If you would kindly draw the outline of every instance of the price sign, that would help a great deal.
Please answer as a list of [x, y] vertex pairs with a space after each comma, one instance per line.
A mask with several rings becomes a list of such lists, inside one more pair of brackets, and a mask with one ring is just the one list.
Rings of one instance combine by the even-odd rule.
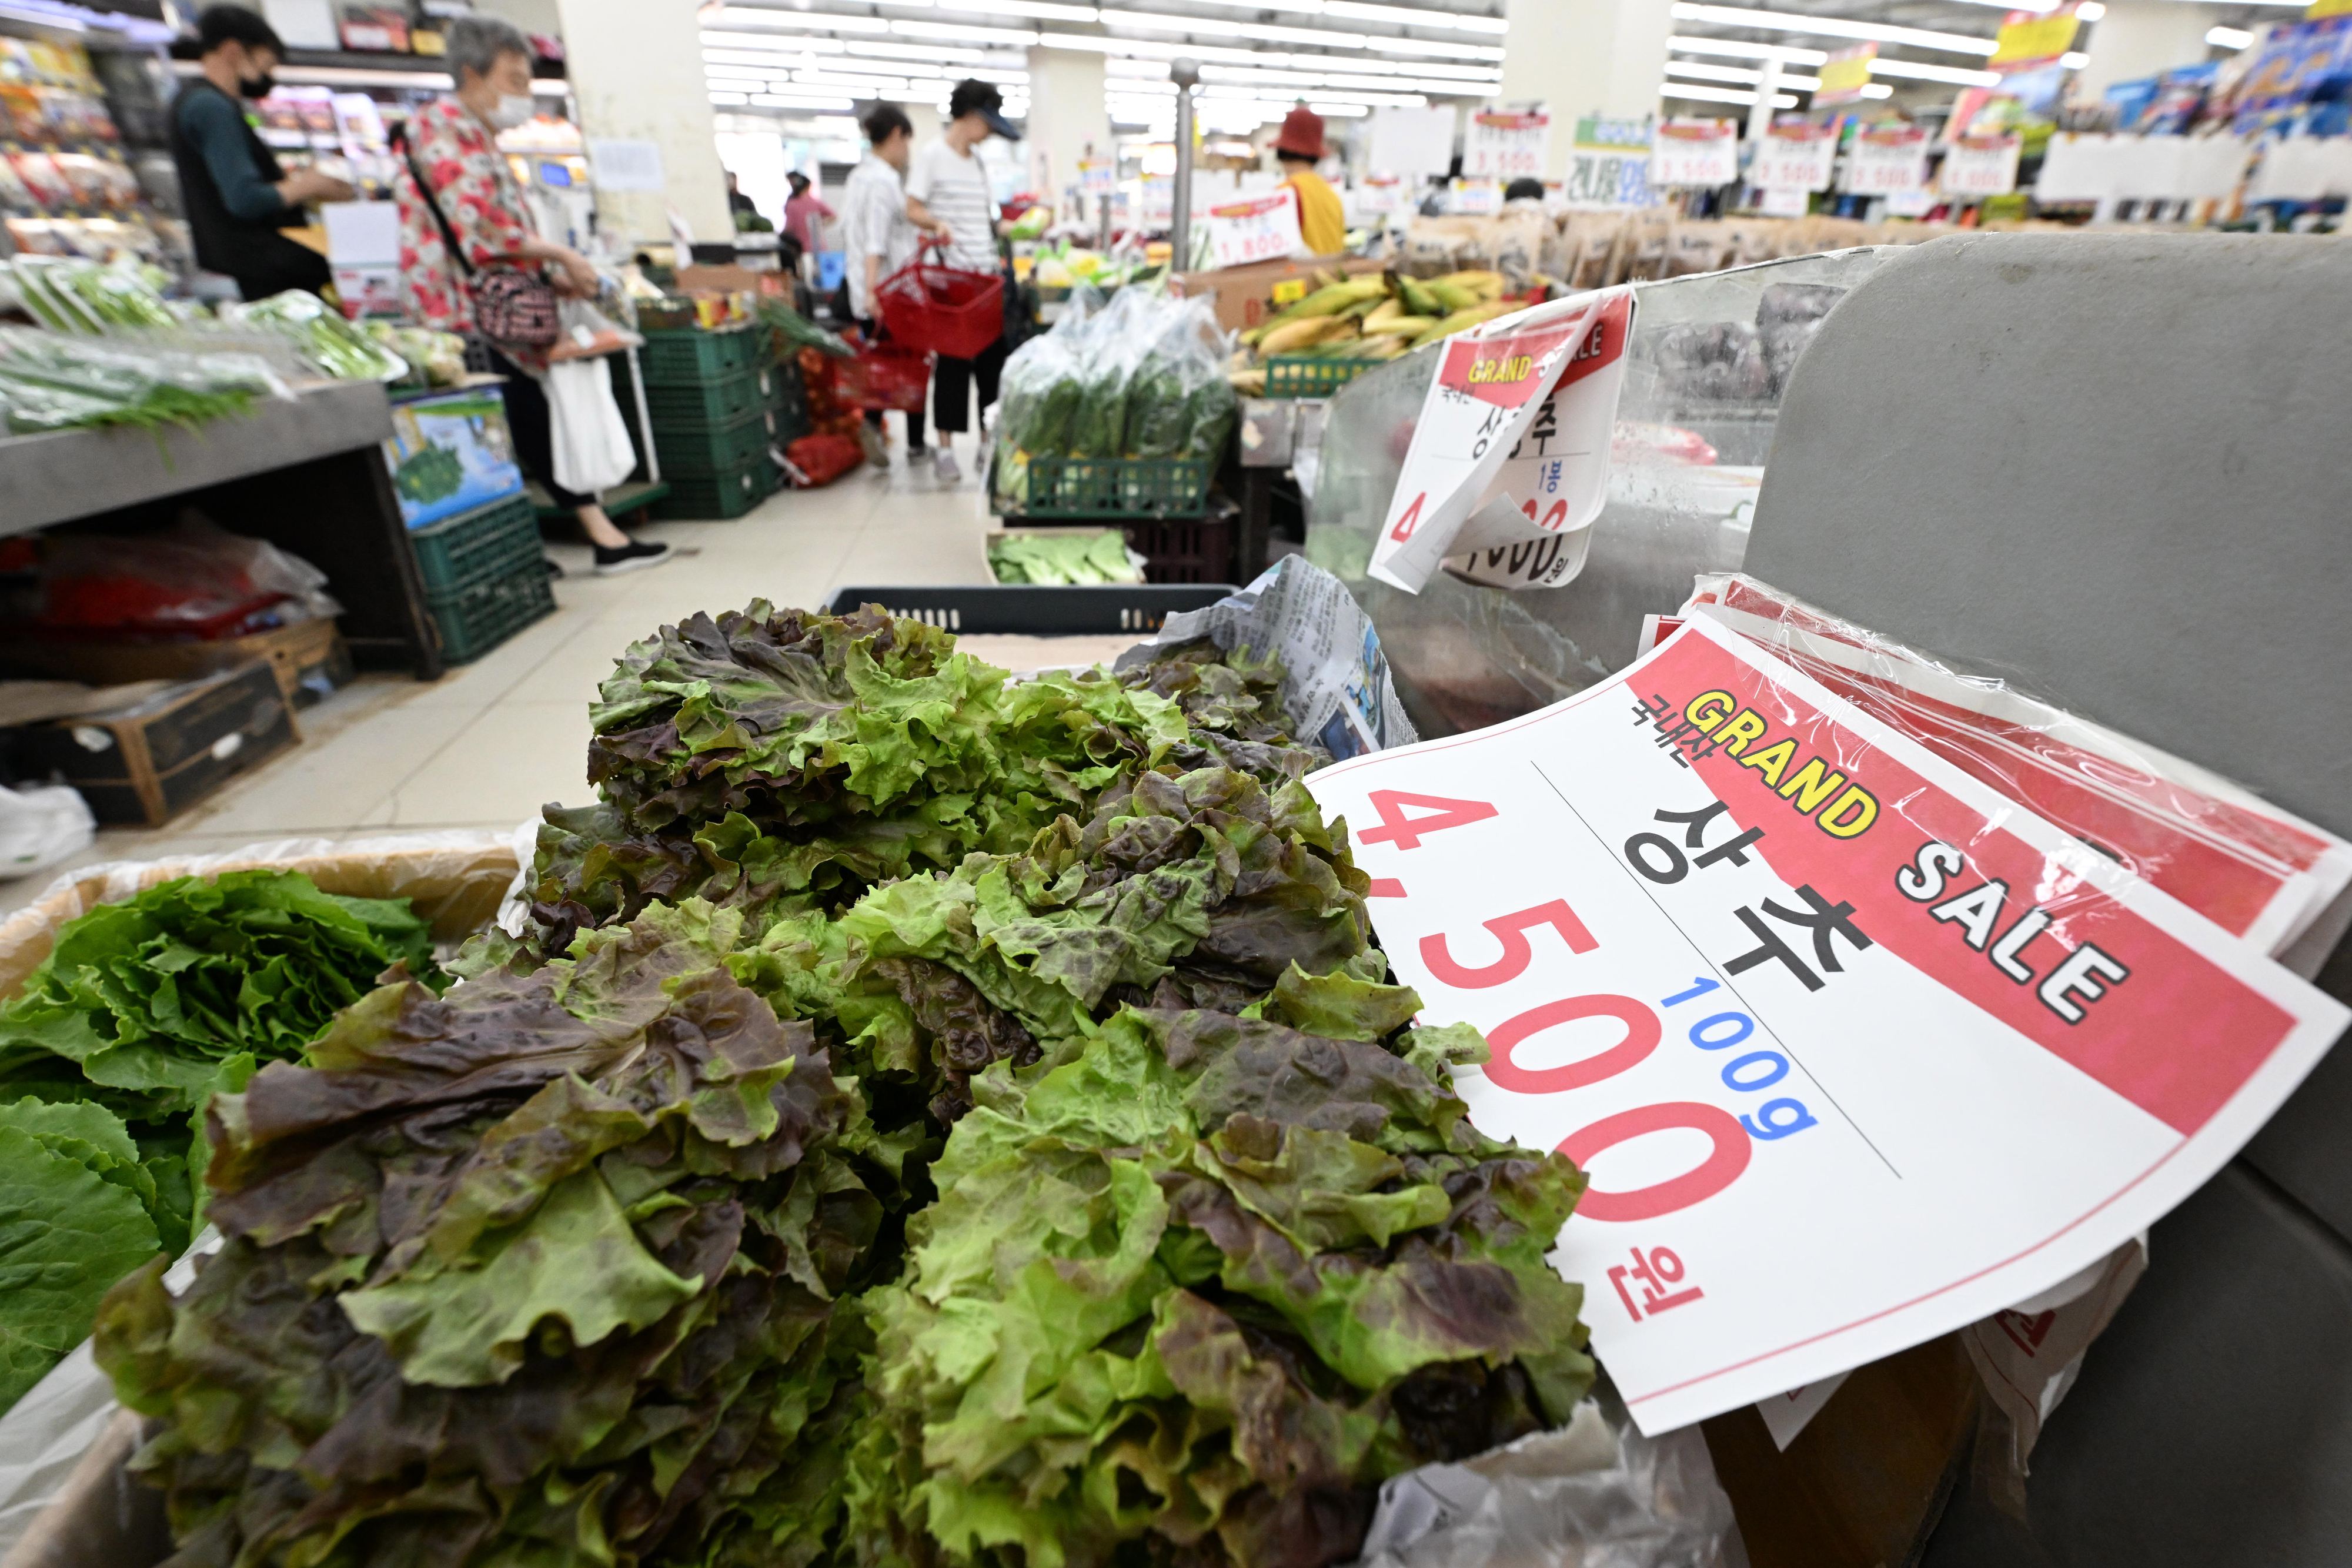
[[1433, 1021], [1468, 1020], [1486, 1032], [1493, 1058], [1456, 1080], [1480, 1130], [1569, 1155], [1591, 1180], [1552, 1260], [1582, 1285], [1594, 1343], [1641, 1428], [1654, 1435], [1843, 1371], [1998, 1312], [2096, 1262], [2197, 1189], [2245, 1142], [2333, 1042], [2352, 1012], [2122, 867], [1700, 613], [1634, 666], [1553, 706], [1485, 731], [1356, 758], [1308, 779], [1317, 804], [1352, 825], [1382, 947]]
[[1108, 194], [1115, 188], [1117, 181], [1117, 164], [1112, 160], [1082, 160], [1076, 164], [1080, 193], [1089, 195]]
[[1996, 35], [1996, 49], [1989, 62], [1992, 68], [2005, 72], [2030, 68], [2059, 58], [2072, 47], [2080, 25], [2076, 6], [2070, 4], [2046, 13], [2021, 10], [2010, 12]]
[[1864, 129], [1857, 132], [1849, 147], [1846, 188], [1851, 194], [1886, 195], [1922, 190], [1926, 183], [1927, 131], [1917, 126], [1895, 125]]
[[1717, 186], [1728, 183], [1738, 177], [1737, 122], [1729, 120], [1672, 120], [1659, 126], [1651, 159], [1650, 182], [1654, 186]]
[[1213, 207], [1208, 210], [1204, 224], [1210, 267], [1219, 268], [1287, 257], [1303, 246], [1296, 193], [1286, 188], [1267, 195]]
[[1766, 189], [1761, 193], [1758, 206], [1759, 212], [1767, 216], [1790, 217], [1803, 217], [1810, 211], [1810, 200], [1808, 192], [1792, 189]]
[[1939, 183], [1944, 193], [1954, 198], [1970, 198], [2006, 194], [2015, 190], [2021, 140], [2014, 133], [1992, 136], [1964, 136], [1952, 141], [1939, 172]]
[[1522, 113], [1474, 113], [1465, 141], [1464, 174], [1475, 178], [1489, 178], [1505, 182], [1522, 177], [1543, 178], [1548, 171], [1551, 127], [1549, 113], [1540, 109]]
[[1389, 214], [1410, 210], [1412, 204], [1411, 191], [1400, 175], [1375, 173], [1367, 176], [1357, 190], [1360, 210], [1367, 214]]
[[1815, 90], [1812, 102], [1818, 108], [1856, 101], [1864, 96], [1862, 89], [1868, 84], [1878, 45], [1873, 41], [1830, 53], [1820, 70], [1821, 87]]
[[1653, 130], [1646, 120], [1617, 120], [1591, 117], [1579, 120], [1561, 191], [1562, 204], [1573, 210], [1645, 208], [1654, 204], [1649, 175]]
[[1774, 126], [1762, 140], [1750, 166], [1748, 183], [1763, 191], [1815, 192], [1831, 188], [1839, 133], [1835, 126], [1796, 123]]
[[1447, 205], [1450, 213], [1456, 215], [1487, 216], [1499, 212], [1501, 205], [1501, 187], [1491, 180], [1457, 178], [1450, 182]]

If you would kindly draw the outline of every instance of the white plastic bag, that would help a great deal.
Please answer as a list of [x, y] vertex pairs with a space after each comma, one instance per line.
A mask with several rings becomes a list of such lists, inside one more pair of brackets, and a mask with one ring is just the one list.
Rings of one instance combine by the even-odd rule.
[[609, 375], [602, 359], [583, 359], [552, 363], [542, 381], [551, 417], [553, 480], [561, 488], [593, 497], [623, 481], [635, 467], [637, 459], [629, 431], [612, 391]]
[[77, 790], [62, 786], [37, 786], [16, 789], [0, 788], [0, 879], [16, 878], [47, 869], [88, 847], [95, 839], [95, 821], [88, 806]]

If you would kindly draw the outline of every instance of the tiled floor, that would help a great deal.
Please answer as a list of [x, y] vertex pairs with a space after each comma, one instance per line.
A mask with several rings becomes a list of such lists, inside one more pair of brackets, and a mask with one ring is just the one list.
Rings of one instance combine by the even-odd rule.
[[485, 656], [427, 685], [399, 674], [369, 674], [302, 716], [305, 743], [160, 831], [103, 830], [92, 849], [56, 870], [0, 884], [0, 914], [31, 901], [61, 869], [95, 862], [234, 850], [260, 841], [296, 837], [333, 840], [432, 829], [511, 829], [548, 802], [582, 803], [593, 798], [584, 778], [588, 704], [627, 643], [693, 612], [739, 608], [754, 596], [782, 605], [822, 606], [841, 586], [986, 582], [983, 538], [990, 524], [969, 437], [959, 444], [967, 477], [953, 488], [938, 485], [929, 465], [856, 471], [824, 489], [784, 492], [734, 523], [653, 523], [644, 536], [675, 544], [682, 557], [661, 568], [608, 580], [593, 577], [585, 546], [550, 546], [570, 574], [554, 586], [560, 610]]

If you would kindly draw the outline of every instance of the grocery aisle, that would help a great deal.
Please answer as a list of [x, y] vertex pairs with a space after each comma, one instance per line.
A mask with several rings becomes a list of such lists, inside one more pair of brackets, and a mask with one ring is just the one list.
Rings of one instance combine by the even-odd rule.
[[859, 470], [820, 490], [782, 492], [737, 522], [653, 524], [643, 536], [677, 545], [680, 558], [662, 568], [617, 578], [593, 577], [585, 545], [550, 546], [569, 574], [555, 585], [560, 610], [485, 656], [427, 685], [397, 674], [368, 674], [300, 716], [306, 742], [161, 830], [105, 828], [93, 847], [58, 868], [0, 885], [0, 915], [30, 902], [62, 871], [98, 862], [220, 852], [288, 836], [344, 840], [374, 832], [510, 828], [548, 801], [584, 802], [588, 706], [619, 652], [663, 622], [763, 597], [779, 605], [821, 606], [840, 586], [987, 581], [983, 538], [989, 525], [973, 452], [964, 451], [965, 481], [950, 489], [937, 484], [928, 464]]

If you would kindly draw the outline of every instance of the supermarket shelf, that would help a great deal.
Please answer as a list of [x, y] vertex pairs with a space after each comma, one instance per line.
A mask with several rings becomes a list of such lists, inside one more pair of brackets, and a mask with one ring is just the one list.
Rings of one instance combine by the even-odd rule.
[[373, 448], [392, 434], [388, 402], [380, 384], [337, 382], [303, 389], [293, 401], [262, 400], [246, 417], [221, 420], [195, 428], [84, 430], [0, 438], [0, 493], [10, 500], [0, 515], [0, 536], [17, 534], [341, 453]]

